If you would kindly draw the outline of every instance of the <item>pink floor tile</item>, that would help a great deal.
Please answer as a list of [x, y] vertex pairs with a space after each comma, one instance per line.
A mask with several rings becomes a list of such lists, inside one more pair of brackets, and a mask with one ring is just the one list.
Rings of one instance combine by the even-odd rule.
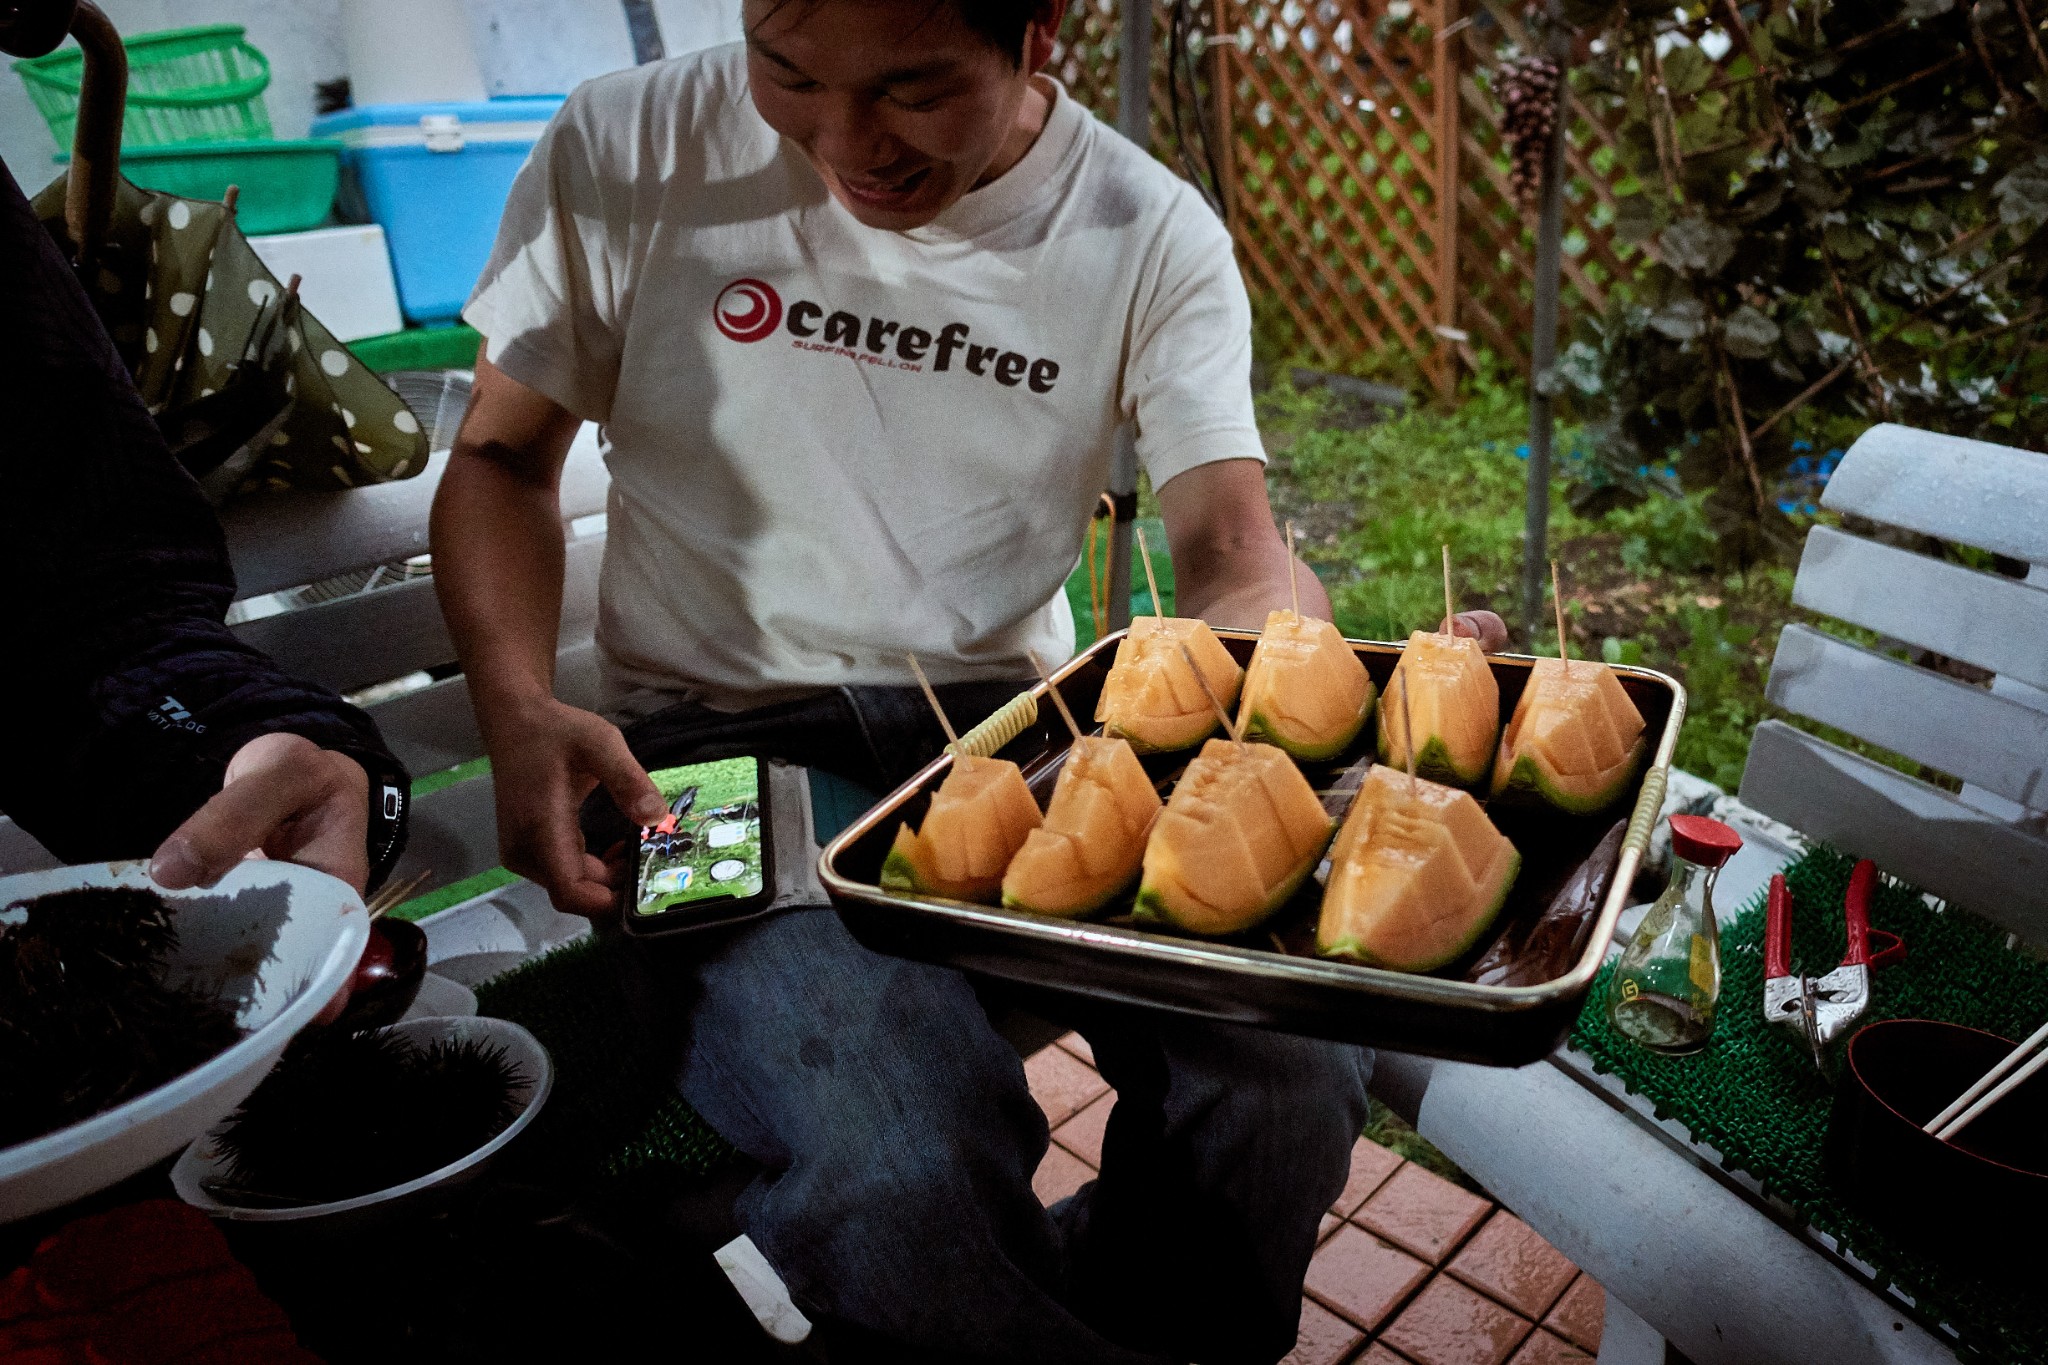
[[1034, 1175], [1033, 1188], [1042, 1205], [1048, 1207], [1073, 1193], [1097, 1175], [1095, 1169], [1058, 1145], [1052, 1144]]
[[1090, 1164], [1099, 1167], [1101, 1163], [1104, 1132], [1115, 1097], [1113, 1091], [1101, 1095], [1053, 1131], [1054, 1141]]
[[1428, 1267], [1415, 1258], [1385, 1243], [1356, 1227], [1346, 1226], [1337, 1231], [1313, 1256], [1306, 1278], [1306, 1287], [1321, 1303], [1368, 1331], [1375, 1329], [1428, 1275]]
[[1596, 1357], [1546, 1330], [1539, 1329], [1531, 1335], [1511, 1359], [1510, 1365], [1592, 1365]]
[[1490, 1208], [1489, 1202], [1410, 1162], [1394, 1173], [1351, 1217], [1354, 1222], [1434, 1264], [1438, 1264], [1485, 1218]]
[[1411, 1365], [1392, 1350], [1375, 1342], [1353, 1362], [1353, 1365]]
[[1445, 1275], [1432, 1279], [1381, 1335], [1381, 1341], [1421, 1365], [1502, 1365], [1531, 1330], [1533, 1324]]
[[1045, 1113], [1049, 1126], [1057, 1127], [1107, 1089], [1107, 1085], [1091, 1067], [1057, 1046], [1049, 1046], [1025, 1060], [1024, 1068], [1031, 1092]]
[[1600, 1346], [1604, 1321], [1605, 1297], [1603, 1288], [1589, 1276], [1581, 1274], [1544, 1321], [1544, 1325], [1586, 1351], [1597, 1354]]
[[1340, 1217], [1347, 1217], [1357, 1210], [1401, 1165], [1403, 1160], [1398, 1154], [1367, 1139], [1361, 1137], [1352, 1150], [1348, 1177], [1344, 1189], [1331, 1210]]
[[1523, 1315], [1538, 1320], [1554, 1305], [1578, 1273], [1576, 1267], [1523, 1221], [1505, 1210], [1500, 1210], [1458, 1251], [1449, 1268], [1452, 1275]]
[[1281, 1361], [1279, 1365], [1335, 1365], [1346, 1358], [1363, 1339], [1363, 1333], [1350, 1323], [1325, 1309], [1313, 1301], [1304, 1299], [1297, 1341], [1292, 1351]]
[[1344, 1224], [1344, 1220], [1333, 1213], [1325, 1213], [1320, 1220], [1316, 1240], [1319, 1246], [1332, 1233]]
[[1056, 1040], [1057, 1045], [1093, 1067], [1094, 1061], [1091, 1046], [1083, 1036], [1073, 1031]]

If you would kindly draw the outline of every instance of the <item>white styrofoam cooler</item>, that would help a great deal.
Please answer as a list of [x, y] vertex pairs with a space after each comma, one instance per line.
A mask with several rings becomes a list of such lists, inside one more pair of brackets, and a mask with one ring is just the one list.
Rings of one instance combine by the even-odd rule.
[[282, 281], [295, 274], [301, 277], [299, 295], [305, 307], [343, 343], [399, 331], [403, 326], [395, 280], [383, 228], [375, 224], [359, 224], [249, 238], [251, 246], [267, 268]]

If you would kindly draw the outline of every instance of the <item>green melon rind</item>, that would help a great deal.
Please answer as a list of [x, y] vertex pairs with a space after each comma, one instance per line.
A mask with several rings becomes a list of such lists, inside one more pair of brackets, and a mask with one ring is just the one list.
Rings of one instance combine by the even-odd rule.
[[915, 862], [893, 846], [886, 856], [880, 872], [879, 883], [884, 889], [909, 892], [917, 894], [932, 894], [920, 883]]
[[1424, 973], [1437, 970], [1462, 957], [1496, 924], [1519, 873], [1522, 859], [1519, 851], [1514, 851], [1491, 907], [1475, 921], [1474, 926], [1454, 950], [1436, 960], [1421, 964], [1397, 965], [1378, 958], [1354, 938], [1341, 939], [1327, 946], [1318, 940], [1317, 951], [1319, 956], [1347, 961], [1366, 966], [1413, 973]]
[[[1490, 753], [1475, 770], [1468, 772], [1457, 768], [1451, 758], [1447, 747], [1440, 736], [1432, 736], [1422, 747], [1416, 758], [1415, 775], [1420, 778], [1482, 794], [1492, 770], [1492, 757]], [[1386, 725], [1381, 725], [1378, 732], [1377, 751], [1380, 761], [1391, 766], [1391, 748]]]
[[1316, 744], [1298, 742], [1283, 734], [1271, 719], [1262, 711], [1254, 710], [1246, 724], [1246, 738], [1275, 746], [1299, 762], [1321, 762], [1335, 758], [1351, 746], [1374, 713], [1375, 695], [1369, 694], [1355, 724], [1333, 741]]
[[1506, 806], [1547, 806], [1573, 815], [1592, 815], [1608, 809], [1626, 794], [1638, 774], [1647, 746], [1646, 739], [1638, 739], [1617, 777], [1608, 787], [1592, 793], [1567, 791], [1559, 788], [1553, 775], [1547, 773], [1527, 753], [1518, 757], [1505, 784], [1494, 792], [1491, 802]]
[[1130, 890], [1145, 869], [1139, 867], [1103, 895], [1102, 899], [1075, 910], [1041, 910], [1036, 906], [1015, 898], [1007, 891], [1003, 892], [1003, 910], [1024, 910], [1036, 915], [1044, 915], [1052, 919], [1079, 919], [1087, 915], [1091, 915]]
[[1214, 938], [1224, 937], [1254, 928], [1277, 912], [1295, 893], [1320, 860], [1329, 841], [1326, 836], [1276, 891], [1251, 920], [1235, 928], [1221, 931], [1198, 930], [1183, 924], [1176, 918], [1161, 892], [1148, 884], [1140, 886], [1133, 908], [1133, 919], [1140, 924], [1163, 924], [1184, 932]]
[[1105, 723], [1103, 732], [1106, 737], [1124, 739], [1138, 756], [1181, 752], [1199, 745], [1216, 733], [1218, 726], [1212, 715], [1203, 730], [1184, 743], [1163, 745], [1139, 738], [1113, 723]]

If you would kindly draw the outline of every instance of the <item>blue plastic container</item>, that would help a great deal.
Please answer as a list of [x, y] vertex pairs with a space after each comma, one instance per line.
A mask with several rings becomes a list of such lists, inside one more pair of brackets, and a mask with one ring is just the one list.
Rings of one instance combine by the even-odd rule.
[[490, 100], [479, 103], [382, 105], [355, 108], [316, 118], [311, 133], [343, 141], [343, 207], [354, 207], [386, 231], [403, 313], [415, 325], [454, 322], [487, 262], [511, 184], [543, 128], [563, 101], [559, 95]]

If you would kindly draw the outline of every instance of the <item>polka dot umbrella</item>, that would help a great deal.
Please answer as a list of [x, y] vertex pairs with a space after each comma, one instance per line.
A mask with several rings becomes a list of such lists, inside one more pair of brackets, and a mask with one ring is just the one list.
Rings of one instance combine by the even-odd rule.
[[[412, 476], [427, 464], [427, 434], [405, 402], [354, 357], [260, 261], [235, 224], [231, 204], [184, 199], [117, 181], [107, 236], [80, 278], [171, 447], [217, 503], [240, 491], [265, 488], [340, 489]], [[64, 214], [66, 178], [61, 177], [36, 196], [34, 209], [60, 243], [68, 243]]]

